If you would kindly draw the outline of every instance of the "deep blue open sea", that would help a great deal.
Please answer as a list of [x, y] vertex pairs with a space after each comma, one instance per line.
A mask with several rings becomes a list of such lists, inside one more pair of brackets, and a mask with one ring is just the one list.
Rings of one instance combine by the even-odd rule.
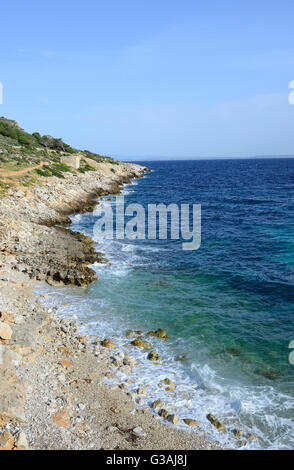
[[[125, 331], [129, 328], [147, 331], [163, 327], [168, 333], [170, 341], [153, 340], [154, 347], [164, 358], [161, 367], [149, 362], [141, 350], [135, 352], [141, 364], [134, 376], [149, 387], [150, 400], [160, 396], [168, 406], [183, 418], [192, 417], [202, 422], [200, 427], [227, 446], [239, 445], [231, 432], [235, 428], [256, 433], [260, 438], [246, 446], [256, 448], [294, 448], [294, 365], [289, 364], [289, 342], [294, 339], [294, 159], [246, 159], [230, 160], [143, 162], [154, 171], [124, 188], [125, 204], [136, 202], [146, 206], [150, 203], [202, 204], [202, 244], [198, 251], [182, 251], [182, 240], [108, 240], [98, 245], [98, 249], [105, 252], [113, 265], [104, 267], [94, 266], [100, 279], [85, 289], [59, 289], [58, 294], [67, 305], [63, 310], [63, 314], [77, 314], [80, 320], [86, 323], [87, 332], [104, 337], [117, 333], [119, 345], [126, 346]], [[73, 229], [93, 236], [93, 226], [98, 217], [95, 213], [73, 216]], [[220, 433], [205, 419], [208, 412], [214, 413], [229, 429], [229, 433]], [[166, 376], [177, 382], [176, 394], [171, 396], [157, 385]], [[107, 204], [114, 204], [115, 197], [111, 197]]]

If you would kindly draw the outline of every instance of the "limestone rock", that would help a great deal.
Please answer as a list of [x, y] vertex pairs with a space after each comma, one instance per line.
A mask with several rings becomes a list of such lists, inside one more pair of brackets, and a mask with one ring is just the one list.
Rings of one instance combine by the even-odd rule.
[[166, 378], [162, 380], [162, 383], [167, 385], [175, 389], [176, 387], [175, 383], [171, 380], [168, 378]]
[[161, 360], [162, 358], [155, 350], [151, 350], [149, 354], [148, 355], [148, 360], [156, 362], [157, 361]]
[[176, 415], [174, 414], [170, 414], [172, 415], [169, 415], [167, 419], [170, 423], [174, 424], [178, 424], [180, 422], [180, 418]]
[[136, 427], [133, 429], [133, 433], [138, 436], [141, 437], [142, 437], [146, 436], [146, 434], [142, 428], [140, 427]]
[[74, 363], [68, 360], [62, 360], [59, 363], [62, 367], [67, 368], [68, 368], [74, 365]]
[[0, 426], [5, 426], [8, 422], [12, 422], [24, 420], [24, 410], [23, 408], [26, 397], [26, 393], [23, 381], [20, 380], [17, 375], [14, 367], [6, 367], [0, 364]]
[[165, 409], [161, 409], [158, 413], [158, 415], [164, 418], [165, 419], [167, 419], [169, 415], [169, 412]]
[[18, 365], [21, 361], [21, 357], [19, 354], [12, 350], [8, 347], [0, 343], [0, 366], [2, 365], [7, 366]]
[[12, 336], [12, 330], [10, 326], [8, 324], [1, 321], [0, 322], [0, 338], [6, 340], [10, 340]]
[[116, 343], [112, 340], [108, 339], [104, 339], [101, 343], [102, 346], [108, 349], [115, 349], [117, 347]]
[[152, 345], [149, 343], [139, 338], [137, 338], [131, 342], [131, 345], [142, 348], [147, 349], [152, 349]]
[[249, 433], [248, 438], [249, 440], [254, 441], [258, 441], [259, 439], [260, 438], [256, 435], [252, 433]]
[[70, 420], [69, 416], [66, 410], [60, 410], [51, 416], [51, 420], [58, 426], [64, 428], [70, 428], [71, 423]]
[[159, 408], [164, 408], [165, 404], [159, 399], [155, 400], [152, 404], [152, 408], [154, 409]]
[[0, 436], [0, 450], [12, 450], [12, 449], [14, 445], [14, 440], [13, 435], [8, 432], [3, 432]]
[[167, 340], [168, 338], [166, 331], [163, 329], [159, 329], [155, 331], [149, 331], [147, 334], [150, 336], [152, 336]]
[[128, 330], [126, 334], [126, 337], [131, 338], [129, 337], [134, 337], [139, 336], [143, 334], [143, 332], [139, 330], [138, 331], [132, 330]]
[[235, 429], [232, 431], [234, 435], [236, 438], [240, 438], [244, 437], [244, 431], [237, 429]]
[[207, 416], [207, 418], [211, 423], [214, 426], [220, 431], [227, 431], [227, 430], [226, 426], [219, 421], [213, 414], [209, 413]]
[[185, 424], [192, 427], [197, 426], [201, 423], [200, 422], [196, 420], [188, 418], [187, 418], [183, 420]]
[[15, 450], [28, 450], [28, 442], [25, 434], [22, 430], [19, 434], [15, 443]]

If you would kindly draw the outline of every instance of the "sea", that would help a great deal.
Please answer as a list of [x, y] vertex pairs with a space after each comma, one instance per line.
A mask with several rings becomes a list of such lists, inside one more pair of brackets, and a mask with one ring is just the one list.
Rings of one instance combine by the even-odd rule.
[[[126, 206], [134, 203], [142, 205], [147, 210], [148, 204], [201, 204], [201, 244], [198, 250], [183, 250], [183, 239], [97, 239], [97, 250], [105, 253], [110, 265], [94, 264], [99, 279], [86, 288], [46, 288], [58, 302], [60, 315], [70, 318], [75, 314], [86, 333], [102, 338], [115, 337], [121, 349], [136, 356], [138, 364], [131, 377], [148, 388], [149, 403], [160, 397], [168, 408], [182, 418], [193, 418], [200, 421], [200, 428], [224, 447], [246, 449], [294, 449], [294, 365], [291, 360], [291, 342], [294, 338], [294, 159], [257, 159], [152, 161], [139, 162], [153, 170], [140, 179], [134, 179], [122, 192]], [[169, 336], [168, 341], [150, 337], [154, 348], [163, 358], [160, 364], [150, 362], [145, 351], [130, 347], [126, 333], [127, 329], [147, 331], [164, 328]], [[94, 226], [99, 217], [99, 210], [92, 212], [73, 216], [71, 228], [95, 238]], [[213, 413], [227, 428], [228, 432], [219, 432], [207, 419], [207, 413]], [[173, 395], [158, 385], [166, 376], [176, 383], [176, 391]], [[235, 429], [255, 434], [259, 440], [237, 439], [233, 433]], [[116, 196], [104, 197], [102, 202], [115, 210]], [[179, 428], [188, 429], [182, 421]]]

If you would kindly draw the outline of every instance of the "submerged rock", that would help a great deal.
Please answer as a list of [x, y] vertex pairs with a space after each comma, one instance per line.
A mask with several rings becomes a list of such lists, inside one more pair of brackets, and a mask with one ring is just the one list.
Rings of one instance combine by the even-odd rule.
[[233, 347], [228, 347], [230, 348], [226, 348], [225, 351], [227, 353], [234, 356], [240, 356], [241, 352], [237, 348]]
[[255, 373], [264, 377], [270, 380], [275, 380], [281, 376], [281, 372], [276, 370], [264, 368], [260, 368], [256, 369]]
[[217, 419], [213, 414], [209, 413], [207, 416], [207, 418], [211, 423], [214, 426], [220, 431], [227, 431], [227, 430], [226, 426]]
[[136, 330], [128, 330], [126, 333], [126, 337], [131, 338], [129, 337], [134, 337], [139, 336], [143, 334], [143, 332], [139, 330], [135, 331]]

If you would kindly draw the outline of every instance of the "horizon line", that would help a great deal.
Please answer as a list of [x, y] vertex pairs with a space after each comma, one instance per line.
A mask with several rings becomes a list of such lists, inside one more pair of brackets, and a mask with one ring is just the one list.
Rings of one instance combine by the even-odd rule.
[[215, 156], [211, 157], [175, 157], [157, 156], [159, 157], [151, 156], [140, 156], [136, 157], [111, 155], [112, 158], [119, 159], [123, 159], [126, 161], [193, 161], [198, 160], [196, 161], [203, 160], [237, 160], [270, 159], [288, 159], [286, 158], [292, 159], [294, 158], [294, 154], [292, 155], [258, 155], [254, 156], [234, 157], [222, 157], [224, 156], [218, 157]]

